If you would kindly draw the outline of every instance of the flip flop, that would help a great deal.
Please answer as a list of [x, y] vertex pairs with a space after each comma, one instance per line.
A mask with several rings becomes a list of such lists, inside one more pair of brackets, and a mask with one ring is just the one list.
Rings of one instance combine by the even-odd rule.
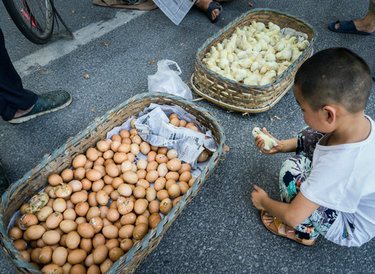
[[316, 238], [314, 239], [302, 239], [297, 237], [295, 233], [295, 229], [286, 225], [279, 220], [275, 217], [274, 218], [272, 223], [268, 225], [264, 220], [263, 217], [268, 214], [266, 211], [262, 210], [261, 213], [261, 220], [264, 226], [270, 231], [275, 234], [295, 241], [299, 243], [307, 246], [311, 246], [316, 242]]
[[[339, 21], [339, 20], [337, 21], [332, 23], [328, 26], [329, 30], [334, 31], [332, 32], [345, 33], [353, 34], [366, 35], [371, 35], [371, 33], [360, 31], [357, 30], [355, 25], [353, 21]], [[337, 23], [340, 23], [340, 25], [338, 29], [334, 28]]]
[[[212, 23], [216, 23], [220, 17], [222, 13], [223, 9], [221, 5], [221, 4], [216, 1], [212, 1], [209, 5], [205, 13]], [[215, 19], [214, 21], [212, 18], [212, 13], [214, 9], [219, 9], [219, 14]]]

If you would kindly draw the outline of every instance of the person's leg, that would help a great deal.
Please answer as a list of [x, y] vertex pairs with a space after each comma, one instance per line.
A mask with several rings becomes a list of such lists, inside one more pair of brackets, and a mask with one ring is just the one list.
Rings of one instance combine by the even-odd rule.
[[[371, 33], [375, 32], [375, 0], [370, 0], [369, 8], [367, 13], [365, 17], [361, 19], [355, 20], [353, 22], [357, 31], [365, 32], [366, 33]], [[340, 22], [337, 22], [334, 26], [334, 27], [337, 31], [340, 27]]]
[[[195, 5], [203, 11], [205, 12], [209, 10], [211, 5], [212, 12], [211, 10], [211, 14], [207, 14], [207, 15], [210, 19], [212, 22], [216, 22], [218, 17], [220, 16], [221, 8], [220, 3], [219, 5], [218, 1], [208, 0], [196, 0]], [[212, 8], [213, 6], [213, 10]]]
[[14, 68], [5, 47], [4, 37], [1, 28], [0, 31], [0, 114], [5, 121], [11, 120], [15, 115], [18, 109], [24, 110], [28, 109], [34, 105], [37, 99], [37, 95], [30, 91], [23, 88], [22, 81], [20, 77]]

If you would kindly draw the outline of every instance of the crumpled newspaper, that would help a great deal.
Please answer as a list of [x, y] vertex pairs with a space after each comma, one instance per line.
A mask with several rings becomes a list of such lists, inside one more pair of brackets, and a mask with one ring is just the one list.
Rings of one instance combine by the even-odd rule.
[[[199, 124], [194, 116], [178, 106], [164, 105], [153, 104], [140, 113], [134, 125], [136, 128], [140, 137], [145, 141], [155, 146], [162, 147], [173, 148], [177, 150], [178, 156], [179, 159], [191, 165], [193, 169], [196, 169], [195, 175], [192, 171], [193, 176], [199, 174], [204, 167], [206, 163], [197, 163], [197, 160], [202, 151], [206, 148], [212, 152], [216, 151], [217, 147], [217, 142], [213, 139], [212, 132], [203, 127]], [[176, 127], [169, 123], [169, 114], [176, 113], [180, 119], [186, 120], [188, 122], [193, 122], [203, 133], [198, 132], [182, 127]], [[111, 138], [113, 134], [118, 134], [121, 129], [131, 130], [131, 120], [137, 117], [130, 117], [126, 122], [119, 127], [113, 129], [107, 133], [107, 138]]]

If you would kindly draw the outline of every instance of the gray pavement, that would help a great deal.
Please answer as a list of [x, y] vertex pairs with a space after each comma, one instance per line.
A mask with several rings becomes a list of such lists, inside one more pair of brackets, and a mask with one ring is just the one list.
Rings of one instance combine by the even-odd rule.
[[[275, 183], [280, 165], [286, 155], [265, 156], [254, 147], [250, 130], [255, 126], [265, 126], [273, 134], [281, 139], [291, 137], [304, 126], [303, 118], [291, 91], [275, 107], [264, 113], [243, 116], [239, 113], [230, 112], [204, 100], [197, 103], [214, 114], [224, 127], [227, 138], [226, 143], [231, 149], [197, 195], [170, 227], [157, 247], [143, 262], [135, 272], [140, 273], [299, 273], [303, 272], [320, 273], [374, 273], [375, 240], [359, 248], [349, 248], [337, 246], [321, 237], [313, 247], [306, 247], [272, 234], [263, 227], [257, 210], [251, 205], [250, 194], [253, 184], [261, 186], [274, 198], [278, 198], [278, 189]], [[151, 65], [150, 61], [168, 58], [177, 62], [183, 71], [182, 78], [187, 81], [194, 69], [194, 58], [196, 51], [205, 40], [242, 13], [250, 9], [247, 0], [239, 0], [224, 4], [223, 18], [216, 24], [211, 24], [199, 10], [192, 9], [180, 26], [176, 26], [158, 10], [148, 12], [100, 38], [80, 47], [76, 50], [23, 78], [24, 86], [39, 93], [61, 87], [72, 93], [73, 101], [68, 108], [52, 114], [38, 118], [21, 125], [13, 125], [0, 121], [0, 158], [12, 181], [16, 181], [26, 172], [37, 165], [43, 156], [66, 142], [68, 138], [87, 126], [94, 119], [135, 94], [147, 91], [147, 75], [156, 73], [156, 63]], [[368, 1], [293, 1], [289, 0], [275, 1], [252, 1], [255, 8], [274, 8], [302, 18], [314, 26], [318, 34], [314, 47], [315, 51], [334, 46], [342, 46], [352, 49], [363, 57], [374, 72], [375, 68], [375, 35], [363, 36], [337, 34], [329, 31], [326, 26], [337, 19], [349, 19], [363, 17], [368, 8]], [[111, 20], [119, 10], [93, 6], [90, 1], [68, 1], [57, 1], [56, 5], [71, 28], [75, 31], [100, 20]], [[30, 43], [17, 31], [0, 2], [0, 25], [4, 32], [8, 51], [14, 62], [44, 47]], [[16, 273], [0, 250], [1, 273]], [[365, 112], [375, 118], [375, 100], [373, 92]], [[87, 72], [91, 77], [87, 80], [81, 76]], [[281, 120], [269, 120], [275, 115], [279, 116]], [[110, 42], [107, 48], [101, 42]]]

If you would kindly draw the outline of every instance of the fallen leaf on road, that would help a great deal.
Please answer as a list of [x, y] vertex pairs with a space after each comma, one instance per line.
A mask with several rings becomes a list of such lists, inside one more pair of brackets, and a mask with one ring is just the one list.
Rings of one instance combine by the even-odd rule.
[[223, 152], [223, 154], [225, 154], [230, 151], [230, 147], [228, 145], [224, 145]]
[[253, 7], [253, 4], [250, 2], [248, 2], [248, 5], [251, 7]]
[[94, 108], [90, 109], [91, 111], [95, 113], [96, 112]]
[[102, 42], [102, 46], [103, 45], [107, 47], [109, 46], [109, 42]]
[[75, 14], [75, 10], [72, 10], [71, 13], [74, 14]]
[[271, 122], [272, 121], [275, 120], [271, 117], [269, 118]]
[[89, 74], [85, 73], [87, 74], [85, 74], [82, 76], [86, 79], [89, 79], [90, 78]]
[[276, 115], [273, 117], [277, 119], [277, 120], [281, 120], [281, 118]]
[[82, 19], [86, 19], [86, 16], [82, 16]]
[[148, 63], [151, 65], [155, 63], [155, 60], [152, 60]]

